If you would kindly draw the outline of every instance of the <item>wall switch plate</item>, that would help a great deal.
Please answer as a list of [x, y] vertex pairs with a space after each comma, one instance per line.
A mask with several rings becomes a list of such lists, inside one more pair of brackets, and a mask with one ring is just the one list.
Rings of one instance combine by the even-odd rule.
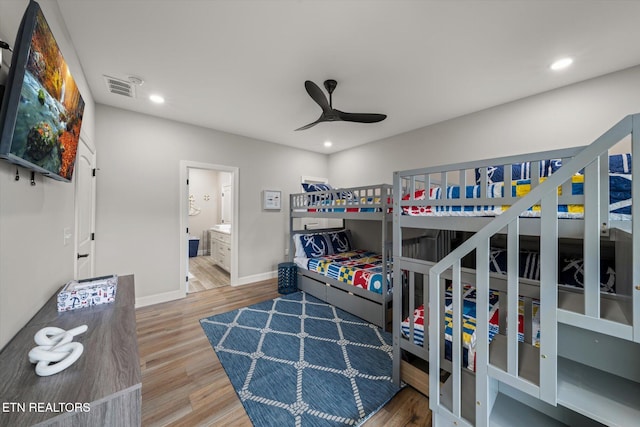
[[287, 248], [285, 248], [285, 256], [288, 256], [289, 254], [289, 249]]
[[68, 245], [71, 239], [72, 235], [71, 230], [69, 227], [65, 227], [63, 230], [63, 245], [66, 246]]

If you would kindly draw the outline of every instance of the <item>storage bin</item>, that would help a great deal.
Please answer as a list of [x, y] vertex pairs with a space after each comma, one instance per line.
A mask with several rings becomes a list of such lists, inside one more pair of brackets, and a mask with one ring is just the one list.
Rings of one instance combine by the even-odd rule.
[[191, 236], [190, 238], [189, 236], [189, 257], [196, 257], [198, 254], [199, 238]]
[[292, 293], [297, 291], [297, 268], [296, 263], [288, 262], [278, 264], [278, 292], [281, 294], [285, 294]]
[[117, 290], [118, 275], [111, 275], [87, 279], [70, 281], [62, 288], [57, 297], [57, 308], [58, 312], [63, 312], [96, 305], [108, 303], [112, 303], [115, 299]]

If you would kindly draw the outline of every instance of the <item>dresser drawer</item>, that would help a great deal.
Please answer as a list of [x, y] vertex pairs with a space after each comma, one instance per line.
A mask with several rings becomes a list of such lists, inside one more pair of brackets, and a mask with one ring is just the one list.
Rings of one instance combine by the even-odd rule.
[[227, 245], [227, 247], [225, 247], [225, 251], [224, 254], [221, 254], [220, 265], [221, 267], [227, 271], [230, 271], [230, 249]]
[[210, 232], [211, 239], [214, 239], [220, 242], [228, 244], [231, 242], [231, 238], [230, 234], [220, 232], [212, 230]]
[[221, 245], [217, 245], [217, 255], [219, 259], [227, 255], [229, 248], [228, 246], [220, 244]]

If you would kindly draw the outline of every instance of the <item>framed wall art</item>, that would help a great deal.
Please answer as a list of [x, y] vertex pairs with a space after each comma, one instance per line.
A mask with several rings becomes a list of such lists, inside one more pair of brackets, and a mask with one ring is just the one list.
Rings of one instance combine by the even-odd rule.
[[281, 210], [281, 191], [277, 190], [264, 190], [263, 193], [262, 204], [264, 210]]

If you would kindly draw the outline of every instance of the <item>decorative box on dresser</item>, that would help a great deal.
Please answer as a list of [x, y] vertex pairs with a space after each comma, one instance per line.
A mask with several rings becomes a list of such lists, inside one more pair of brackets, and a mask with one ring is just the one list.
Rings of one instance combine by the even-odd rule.
[[[115, 302], [61, 313], [57, 312], [56, 293], [14, 338], [0, 351], [0, 426], [136, 426], [141, 424], [141, 376], [136, 329], [134, 280], [132, 276], [119, 276]], [[68, 330], [84, 324], [88, 325], [88, 331], [73, 338], [84, 345], [84, 352], [77, 361], [64, 371], [48, 377], [39, 377], [26, 355], [35, 345], [33, 337], [42, 327], [53, 326]], [[74, 412], [65, 412], [60, 409], [76, 407]]]
[[230, 271], [231, 238], [231, 236], [229, 232], [222, 231], [214, 229], [210, 229], [210, 251], [212, 259], [215, 263], [226, 271]]

